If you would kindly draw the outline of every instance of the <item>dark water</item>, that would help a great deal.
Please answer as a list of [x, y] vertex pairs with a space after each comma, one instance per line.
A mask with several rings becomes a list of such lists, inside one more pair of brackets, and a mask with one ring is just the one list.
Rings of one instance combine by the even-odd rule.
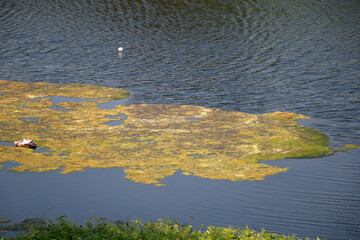
[[[307, 124], [329, 135], [336, 148], [348, 143], [360, 144], [360, 1], [352, 0], [316, 1], [264, 0], [222, 1], [218, 0], [180, 1], [118, 1], [104, 0], [50, 1], [0, 0], [0, 79], [34, 82], [81, 83], [124, 88], [133, 93], [127, 103], [172, 104], [198, 105], [254, 113], [277, 111], [292, 111], [313, 117]], [[62, 175], [55, 173], [32, 173], [18, 174], [0, 171], [1, 185], [0, 216], [20, 220], [25, 217], [69, 215], [73, 219], [86, 220], [92, 212], [97, 216], [115, 219], [130, 217], [155, 220], [168, 215], [186, 223], [192, 215], [195, 224], [234, 225], [246, 225], [258, 229], [262, 227], [274, 232], [314, 237], [318, 235], [330, 239], [360, 239], [360, 150], [352, 150], [321, 159], [293, 160], [281, 160], [273, 163], [292, 168], [288, 172], [270, 177], [260, 182], [240, 182], [214, 181], [178, 174], [165, 180], [169, 185], [163, 188], [126, 181], [122, 169], [92, 169], [85, 172]], [[117, 50], [121, 45], [123, 52], [119, 54]]]

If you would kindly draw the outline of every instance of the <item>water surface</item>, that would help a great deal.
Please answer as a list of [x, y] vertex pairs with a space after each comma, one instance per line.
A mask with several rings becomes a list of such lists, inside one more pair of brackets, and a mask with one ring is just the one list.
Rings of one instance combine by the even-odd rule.
[[[133, 93], [125, 104], [177, 104], [198, 105], [254, 113], [277, 111], [292, 111], [313, 117], [307, 124], [329, 135], [334, 147], [340, 147], [346, 143], [360, 144], [360, 17], [360, 2], [351, 0], [317, 1], [240, 0], [220, 1], [214, 0], [190, 1], [107, 1], [103, 0], [51, 1], [0, 0], [0, 79], [34, 82], [81, 83], [123, 88]], [[288, 172], [276, 175], [259, 182], [240, 182], [214, 181], [178, 174], [167, 179], [168, 186], [163, 188], [126, 181], [121, 169], [90, 169], [85, 172], [61, 175], [56, 172], [15, 174], [4, 170], [0, 172], [1, 195], [0, 216], [20, 220], [25, 217], [56, 216], [66, 214], [73, 218], [84, 220], [93, 212], [98, 216], [116, 219], [130, 217], [155, 220], [168, 215], [186, 223], [192, 215], [196, 224], [233, 225], [246, 225], [258, 229], [262, 227], [274, 232], [314, 237], [318, 235], [330, 239], [360, 239], [360, 199], [359, 150], [351, 150], [321, 159], [283, 160], [273, 163], [292, 168]], [[121, 54], [116, 51], [119, 45], [125, 49]]]

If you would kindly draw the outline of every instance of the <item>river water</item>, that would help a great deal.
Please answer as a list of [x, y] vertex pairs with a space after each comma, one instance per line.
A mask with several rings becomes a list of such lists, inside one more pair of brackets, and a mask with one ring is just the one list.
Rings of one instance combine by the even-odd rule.
[[[328, 135], [335, 149], [347, 143], [360, 144], [360, 1], [352, 0], [281, 0], [196, 0], [162, 1], [136, 0], [129, 1], [95, 0], [62, 0], [58, 1], [36, 0], [0, 0], [0, 79], [33, 82], [80, 83], [124, 88], [133, 94], [125, 103], [172, 104], [198, 105], [252, 113], [262, 113], [276, 111], [289, 111], [311, 116], [311, 120], [301, 122]], [[260, 182], [235, 182], [207, 180], [178, 173], [164, 180], [169, 186], [159, 187], [131, 182], [125, 179], [122, 169], [89, 169], [85, 172], [62, 175], [56, 172], [15, 174], [4, 170], [0, 172], [0, 216], [19, 221], [26, 217], [56, 217], [64, 214], [82, 223], [92, 215], [113, 219], [139, 218], [145, 221], [169, 216], [183, 223], [190, 223], [190, 216], [195, 226], [202, 224], [221, 226], [232, 225], [247, 225], [258, 230], [264, 228], [272, 232], [333, 239], [360, 239], [360, 150], [356, 149], [319, 159], [291, 159], [275, 161], [271, 163], [290, 168], [288, 172], [269, 177]], [[5, 170], [15, 164], [6, 163]], [[117, 47], [123, 47], [123, 51], [118, 54]]]

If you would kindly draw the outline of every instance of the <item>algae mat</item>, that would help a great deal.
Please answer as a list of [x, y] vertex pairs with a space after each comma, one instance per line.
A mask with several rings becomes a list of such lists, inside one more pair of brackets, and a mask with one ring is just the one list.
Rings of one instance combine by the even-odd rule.
[[[48, 171], [61, 169], [61, 174], [91, 168], [123, 167], [127, 178], [133, 181], [161, 185], [161, 180], [180, 170], [185, 174], [214, 179], [225, 179], [233, 181], [244, 180], [262, 180], [264, 177], [288, 170], [258, 162], [262, 160], [271, 160], [287, 158], [305, 158], [325, 156], [334, 153], [329, 144], [327, 136], [304, 126], [299, 126], [295, 119], [308, 118], [295, 113], [277, 112], [260, 115], [195, 106], [179, 105], [119, 105], [113, 109], [98, 109], [99, 103], [128, 97], [129, 93], [121, 89], [79, 84], [63, 85], [48, 83], [28, 83], [0, 80], [0, 141], [9, 143], [24, 138], [33, 140], [45, 151], [39, 152], [26, 148], [17, 148], [4, 144], [0, 145], [0, 162], [14, 161], [22, 164], [10, 170], [15, 172], [34, 171]], [[86, 98], [82, 101], [54, 103], [51, 99], [59, 96], [74, 98]], [[121, 120], [125, 120], [119, 125], [106, 123]]]

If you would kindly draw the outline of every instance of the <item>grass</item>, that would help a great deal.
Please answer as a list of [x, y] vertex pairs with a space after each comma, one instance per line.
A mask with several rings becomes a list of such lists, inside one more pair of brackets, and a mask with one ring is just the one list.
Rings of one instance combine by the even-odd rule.
[[96, 239], [127, 239], [131, 240], [142, 239], [152, 240], [169, 239], [192, 239], [196, 240], [219, 239], [225, 239], [270, 240], [291, 240], [300, 239], [293, 235], [280, 235], [268, 232], [262, 229], [260, 233], [247, 227], [243, 228], [239, 227], [235, 228], [231, 226], [227, 227], [218, 227], [210, 226], [205, 229], [192, 230], [192, 224], [182, 225], [169, 219], [161, 219], [156, 222], [151, 222], [143, 223], [137, 219], [124, 222], [111, 222], [98, 219], [94, 221], [90, 219], [85, 226], [79, 225], [74, 222], [66, 220], [65, 217], [58, 217], [56, 223], [50, 223], [44, 226], [32, 225], [27, 226], [28, 231], [24, 234], [20, 234], [14, 237], [9, 237], [9, 239], [15, 240], [54, 239], [85, 239], [89, 240]]

